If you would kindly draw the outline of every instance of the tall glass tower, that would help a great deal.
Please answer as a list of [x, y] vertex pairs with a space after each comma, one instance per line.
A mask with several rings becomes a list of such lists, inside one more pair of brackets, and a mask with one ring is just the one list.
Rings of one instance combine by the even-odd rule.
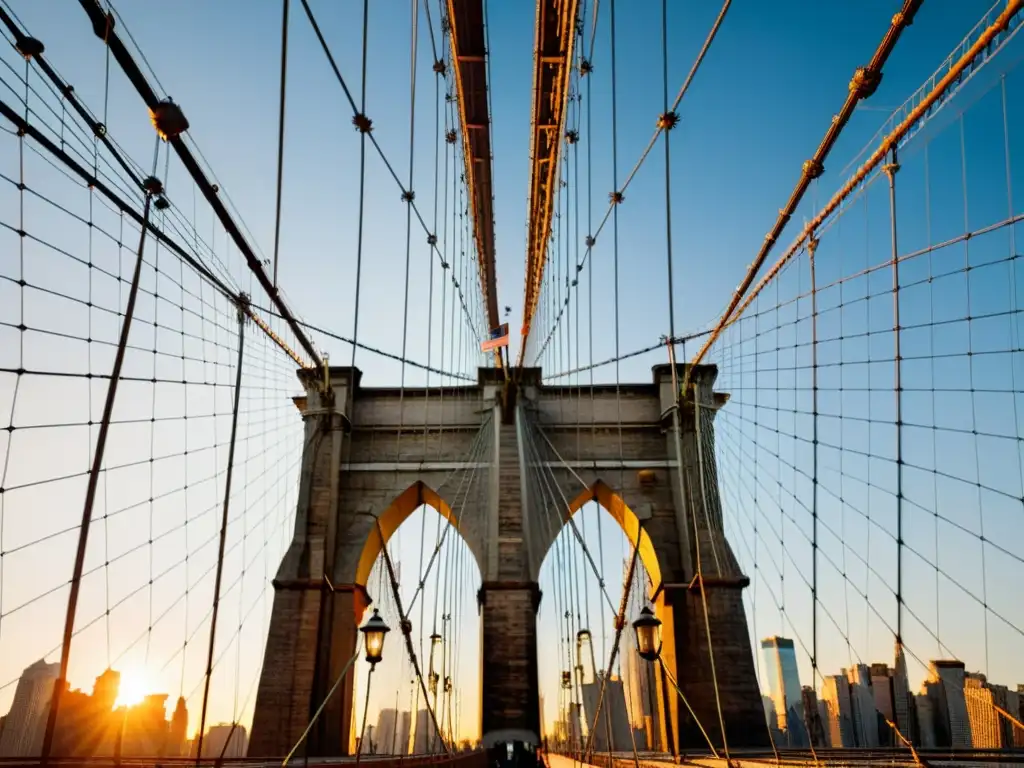
[[774, 636], [762, 640], [761, 644], [765, 658], [771, 697], [774, 705], [779, 730], [785, 734], [786, 745], [790, 747], [805, 747], [809, 745], [803, 712], [802, 696], [794, 644], [791, 639]]

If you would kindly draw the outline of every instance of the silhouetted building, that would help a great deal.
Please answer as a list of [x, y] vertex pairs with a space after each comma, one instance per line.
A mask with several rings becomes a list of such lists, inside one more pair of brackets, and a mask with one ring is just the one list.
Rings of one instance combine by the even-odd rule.
[[924, 692], [914, 697], [917, 717], [918, 738], [915, 743], [922, 748], [935, 748], [937, 744], [935, 728], [934, 705], [934, 699], [927, 691], [927, 684], [924, 685]]
[[166, 718], [166, 706], [167, 694], [149, 694], [139, 704], [128, 708], [124, 715], [122, 730], [122, 744], [121, 755], [126, 756], [152, 757], [168, 755], [169, 723]]
[[809, 742], [804, 721], [801, 687], [794, 645], [791, 639], [775, 636], [762, 640], [761, 646], [764, 653], [771, 697], [774, 705], [778, 728], [784, 735], [784, 740], [782, 745], [795, 748], [808, 746]]
[[171, 757], [186, 756], [188, 752], [186, 744], [187, 737], [188, 713], [184, 697], [179, 697], [171, 721], [168, 733], [168, 741], [165, 755]]
[[[222, 723], [210, 727], [205, 734], [202, 745], [202, 757], [217, 758], [222, 755], [226, 758], [245, 757], [247, 752], [248, 744], [248, 737], [245, 727], [239, 724]], [[193, 740], [189, 753], [191, 757], [195, 757], [198, 739]]]
[[884, 747], [894, 746], [896, 742], [895, 734], [886, 721], [895, 723], [894, 699], [893, 692], [892, 670], [884, 663], [873, 663], [870, 668], [871, 686], [876, 714], [876, 724], [878, 745]]
[[[622, 680], [612, 676], [605, 683], [604, 698], [593, 738], [593, 749], [600, 752], [615, 751], [631, 751], [635, 734], [632, 733], [626, 709], [626, 699]], [[583, 707], [586, 714], [588, 730], [593, 724], [595, 714], [601, 694], [602, 681], [598, 678], [595, 682], [582, 684]]]
[[806, 723], [811, 745], [818, 747], [828, 747], [828, 742], [825, 735], [824, 725], [819, 710], [819, 703], [814, 689], [809, 686], [803, 686], [801, 692], [802, 705], [804, 722]]
[[80, 690], [65, 690], [61, 696], [51, 754], [69, 757], [104, 757], [113, 756], [121, 743], [125, 712], [123, 708], [116, 712], [112, 711], [120, 688], [120, 673], [109, 668], [96, 678], [92, 694], [88, 695]]
[[0, 736], [0, 756], [8, 757], [21, 756], [35, 756], [40, 753], [42, 740], [54, 685], [59, 675], [59, 664], [48, 664], [41, 659], [24, 670], [18, 682], [10, 709], [7, 715], [3, 732]]

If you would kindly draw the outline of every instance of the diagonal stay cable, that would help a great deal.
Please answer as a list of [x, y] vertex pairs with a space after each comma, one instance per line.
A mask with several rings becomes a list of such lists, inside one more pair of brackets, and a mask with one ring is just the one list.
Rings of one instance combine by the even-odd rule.
[[[437, 246], [436, 233], [431, 232], [415, 201], [412, 189], [406, 188], [372, 132], [372, 122], [358, 107], [335, 59], [307, 0], [300, 0], [315, 34], [328, 60], [330, 66], [353, 112], [353, 124], [367, 136], [391, 176], [402, 191], [402, 195], [426, 235], [432, 250], [437, 256], [443, 268], [447, 266], [447, 259]], [[481, 334], [466, 306], [461, 287], [457, 287], [467, 324], [479, 341]]]
[[[838, 114], [833, 118], [812, 158], [802, 163], [801, 174], [786, 204], [780, 211], [773, 227], [767, 234], [759, 251], [740, 284], [735, 290], [726, 309], [712, 334], [693, 359], [693, 365], [699, 364], [726, 326], [744, 297], [813, 180], [819, 178], [824, 171], [824, 162], [853, 114], [859, 102], [873, 95], [881, 79], [884, 66], [905, 28], [911, 25], [923, 0], [904, 0], [901, 11], [894, 15], [886, 32], [867, 66], [857, 68], [849, 84], [847, 96]], [[804, 227], [803, 235], [798, 243], [808, 236], [821, 223], [822, 217], [816, 217]], [[836, 206], [854, 186], [848, 183], [843, 189], [848, 191], [840, 197], [833, 198]], [[1016, 6], [1014, 12], [1023, 4], [1018, 0], [1011, 0], [1007, 10]], [[689, 370], [683, 389], [689, 385]], [[862, 170], [873, 164], [869, 159]], [[855, 177], [863, 178], [860, 171]], [[792, 246], [788, 254], [796, 249]], [[928, 104], [927, 98], [922, 104]]]
[[[607, 591], [602, 574], [596, 563], [569, 510], [570, 503], [563, 493], [554, 475], [553, 469], [547, 466], [531, 434], [532, 429], [528, 428], [525, 433], [527, 449], [532, 452], [535, 465], [540, 468], [542, 475], [546, 471], [550, 477], [562, 500], [562, 504], [558, 504], [557, 498], [552, 497], [552, 507], [560, 506], [566, 510], [563, 521], [568, 524], [574, 536], [580, 545], [601, 587], [603, 594], [611, 609], [615, 611], [615, 605]], [[590, 489], [568, 464], [555, 452], [559, 462], [577, 478], [585, 489]], [[530, 418], [525, 421], [530, 425]]]
[[[586, 265], [598, 238], [616, 206], [623, 201], [625, 192], [656, 143], [660, 135], [672, 129], [678, 122], [678, 108], [681, 103], [715, 38], [731, 4], [731, 0], [725, 0], [722, 7], [673, 103], [671, 110], [659, 116], [654, 134], [620, 188], [614, 191], [610, 196], [610, 202], [596, 230], [586, 236], [586, 247], [582, 259], [577, 266], [577, 274]], [[549, 343], [564, 313], [560, 311], [536, 356], [535, 361], [539, 358]], [[595, 11], [594, 23], [597, 18]]]
[[[430, 558], [422, 572], [418, 585], [406, 609], [411, 611], [423, 589], [426, 581], [451, 529], [461, 529], [462, 518], [476, 478], [478, 460], [485, 449], [487, 442], [483, 437], [490, 436], [492, 425], [489, 416], [478, 432], [471, 447], [469, 457], [470, 471], [462, 470], [462, 478], [454, 496], [452, 507], [459, 506], [459, 512], [454, 525], [449, 524], [438, 538]], [[460, 506], [459, 499], [468, 474], [469, 480], [463, 500]], [[457, 470], [452, 473], [434, 490], [438, 492]]]

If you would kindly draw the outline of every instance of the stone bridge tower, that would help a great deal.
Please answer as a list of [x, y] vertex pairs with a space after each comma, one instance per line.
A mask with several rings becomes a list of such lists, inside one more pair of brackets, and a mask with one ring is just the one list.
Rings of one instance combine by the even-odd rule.
[[[701, 365], [694, 371], [695, 397], [680, 405], [680, 433], [673, 430], [674, 387], [671, 367], [657, 366], [652, 383], [586, 388], [544, 386], [538, 369], [520, 369], [511, 388], [499, 369], [480, 369], [476, 385], [457, 388], [364, 388], [357, 368], [299, 372], [306, 394], [294, 399], [306, 426], [294, 537], [274, 580], [275, 596], [249, 751], [253, 757], [287, 754], [355, 651], [358, 627], [371, 600], [366, 581], [383, 544], [409, 514], [425, 503], [456, 523], [483, 575], [478, 597], [482, 626], [481, 731], [485, 745], [508, 740], [540, 741], [535, 615], [541, 598], [538, 582], [541, 561], [570, 512], [595, 499], [617, 520], [633, 543], [640, 535], [640, 555], [655, 585], [651, 597], [665, 625], [663, 657], [713, 740], [722, 742], [703, 615], [706, 600], [723, 718], [730, 746], [767, 745], [768, 738], [740, 592], [747, 583], [722, 532], [712, 433], [713, 412], [728, 399], [711, 391], [717, 369]], [[329, 702], [307, 741], [308, 755], [349, 755], [355, 746], [355, 676], [349, 675]], [[667, 683], [659, 679], [659, 695], [669, 716], [661, 725], [662, 745], [699, 746], [704, 741]], [[564, 504], [553, 510], [536, 483], [541, 472], [554, 479]], [[699, 557], [704, 590], [694, 576]]]

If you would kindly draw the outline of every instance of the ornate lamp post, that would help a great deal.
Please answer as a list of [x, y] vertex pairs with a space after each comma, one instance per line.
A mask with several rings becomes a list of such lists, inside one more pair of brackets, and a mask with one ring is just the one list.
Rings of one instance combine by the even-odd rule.
[[646, 605], [637, 619], [632, 623], [636, 634], [637, 647], [639, 655], [644, 659], [652, 662], [658, 659], [662, 648], [661, 627], [662, 623]]
[[371, 668], [381, 661], [385, 636], [390, 630], [379, 614], [378, 609], [374, 609], [373, 615], [359, 630], [363, 633], [366, 652], [366, 661], [371, 664]]

